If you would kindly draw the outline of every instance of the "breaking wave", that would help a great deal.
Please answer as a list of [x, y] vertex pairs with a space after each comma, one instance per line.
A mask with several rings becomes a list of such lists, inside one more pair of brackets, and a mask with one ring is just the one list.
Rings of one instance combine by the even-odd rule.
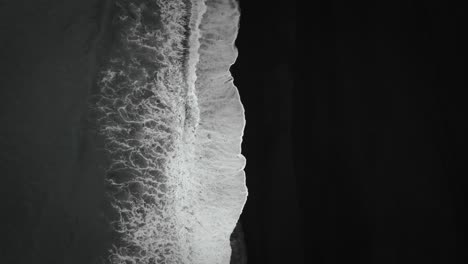
[[141, 264], [154, 263], [193, 263], [206, 264], [229, 263], [231, 251], [229, 239], [245, 203], [247, 195], [244, 171], [245, 161], [240, 148], [245, 121], [243, 108], [229, 71], [237, 56], [234, 44], [238, 29], [239, 11], [235, 0], [118, 0], [115, 7], [117, 11], [113, 19], [114, 35], [114, 44], [110, 49], [110, 58], [99, 73], [98, 90], [91, 107], [96, 115], [99, 133], [105, 138], [105, 147], [111, 162], [106, 172], [107, 191], [115, 214], [113, 228], [119, 235], [119, 241], [115, 241], [107, 259], [109, 263]]

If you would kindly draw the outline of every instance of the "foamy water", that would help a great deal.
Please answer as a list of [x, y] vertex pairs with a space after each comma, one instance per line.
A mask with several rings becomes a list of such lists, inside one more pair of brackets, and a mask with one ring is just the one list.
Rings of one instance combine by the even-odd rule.
[[111, 263], [198, 263], [202, 264], [229, 263], [231, 251], [229, 239], [245, 203], [247, 195], [244, 171], [245, 161], [240, 148], [245, 121], [243, 108], [229, 71], [237, 56], [234, 44], [238, 29], [239, 12], [237, 4], [232, 0], [203, 1], [161, 0], [122, 1], [117, 1], [118, 10], [113, 23], [116, 29], [115, 44], [110, 50], [111, 58], [100, 74], [98, 85], [100, 90], [92, 107], [97, 112], [99, 131], [104, 136], [111, 163], [106, 174], [108, 193], [117, 216], [112, 226], [122, 239], [114, 243], [107, 260]]

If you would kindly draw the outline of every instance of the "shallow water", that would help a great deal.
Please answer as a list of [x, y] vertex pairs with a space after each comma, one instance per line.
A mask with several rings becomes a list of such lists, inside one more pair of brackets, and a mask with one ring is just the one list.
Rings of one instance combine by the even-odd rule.
[[[26, 7], [20, 2], [1, 7], [7, 10], [23, 10], [21, 14], [8, 14], [2, 17], [3, 22], [17, 25], [21, 30], [5, 29], [11, 40], [2, 43], [2, 48], [16, 51], [5, 55], [4, 62], [10, 65], [13, 75], [2, 77], [2, 86], [13, 86], [19, 89], [3, 90], [2, 121], [7, 126], [1, 131], [0, 143], [3, 150], [1, 164], [8, 185], [2, 185], [2, 198], [7, 201], [5, 209], [21, 221], [6, 220], [5, 229], [16, 230], [8, 234], [9, 245], [1, 250], [20, 254], [3, 254], [7, 263], [143, 263], [228, 263], [231, 252], [229, 239], [246, 199], [246, 190], [243, 170], [246, 161], [240, 154], [241, 137], [244, 126], [243, 108], [228, 70], [238, 54], [233, 46], [239, 15], [236, 6], [229, 3], [209, 1], [205, 7], [200, 0], [192, 3], [181, 1], [88, 1], [81, 3], [49, 1]], [[220, 41], [213, 42], [213, 35]]]

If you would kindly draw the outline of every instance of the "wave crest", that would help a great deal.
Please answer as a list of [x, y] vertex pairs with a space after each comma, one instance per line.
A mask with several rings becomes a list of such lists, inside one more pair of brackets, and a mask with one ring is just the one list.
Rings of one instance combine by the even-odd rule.
[[231, 253], [229, 239], [245, 203], [247, 192], [244, 173], [245, 159], [240, 153], [241, 140], [245, 122], [243, 108], [228, 69], [238, 56], [233, 44], [238, 28], [239, 11], [234, 1], [228, 1], [134, 0], [130, 1], [117, 1], [118, 10], [113, 23], [118, 30], [116, 44], [111, 51], [112, 56], [100, 74], [98, 83], [99, 91], [91, 107], [98, 116], [99, 133], [105, 138], [105, 146], [111, 162], [106, 174], [106, 183], [112, 206], [117, 216], [113, 224], [114, 230], [119, 233], [120, 240], [115, 242], [108, 256], [109, 263], [204, 263], [228, 263]]

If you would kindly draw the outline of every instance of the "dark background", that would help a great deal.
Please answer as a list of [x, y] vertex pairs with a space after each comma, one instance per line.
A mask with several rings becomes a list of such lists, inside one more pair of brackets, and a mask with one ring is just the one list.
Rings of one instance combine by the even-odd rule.
[[245, 207], [240, 219], [245, 235], [248, 263], [304, 263], [304, 209], [299, 198], [302, 194], [299, 187], [301, 178], [305, 176], [301, 166], [304, 162], [305, 158], [299, 149], [303, 139], [302, 123], [306, 120], [301, 119], [304, 106], [297, 103], [297, 96], [308, 88], [299, 88], [296, 82], [296, 10], [295, 1], [260, 1], [240, 0], [241, 13], [240, 28], [236, 43], [239, 53], [237, 61], [231, 68], [235, 84], [238, 88], [245, 108], [246, 120], [242, 150], [247, 159], [246, 173], [249, 196]]
[[465, 9], [457, 3], [438, 1], [310, 1], [297, 8], [294, 1], [262, 1], [240, 1], [242, 13], [240, 32], [236, 42], [240, 51], [238, 61], [232, 68], [246, 111], [247, 124], [244, 139], [243, 152], [247, 158], [247, 182], [250, 194], [241, 219], [245, 234], [249, 263], [305, 263], [367, 263], [462, 263], [466, 261], [465, 198], [467, 167], [465, 76]]
[[312, 91], [305, 101], [311, 110], [304, 121], [311, 124], [306, 134], [312, 144], [309, 150], [313, 155], [307, 164], [308, 190], [312, 207], [308, 226], [313, 225], [311, 238], [317, 263], [466, 263], [465, 200], [466, 150], [466, 105], [464, 97], [465, 77], [465, 46], [464, 35], [465, 9], [450, 2], [432, 1], [318, 1], [308, 9], [312, 23], [298, 31], [308, 34], [308, 39], [301, 34], [301, 50], [310, 54], [312, 67], [301, 73], [301, 90]]

